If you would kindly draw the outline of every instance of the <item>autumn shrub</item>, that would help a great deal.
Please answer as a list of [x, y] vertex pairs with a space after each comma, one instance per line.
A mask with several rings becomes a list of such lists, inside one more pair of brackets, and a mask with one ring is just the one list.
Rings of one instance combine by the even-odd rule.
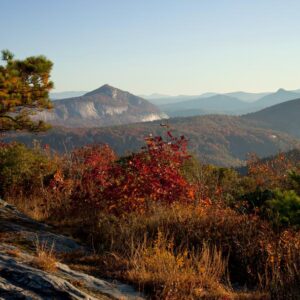
[[102, 195], [103, 191], [110, 181], [111, 171], [114, 162], [116, 161], [117, 157], [113, 150], [108, 145], [102, 144], [104, 145], [90, 145], [77, 149], [72, 152], [65, 170], [55, 178], [59, 191], [69, 195], [73, 215], [74, 214], [86, 215], [86, 213], [90, 215], [93, 210], [99, 210], [99, 203], [102, 203]]
[[251, 155], [247, 163], [248, 177], [253, 179], [253, 185], [254, 189], [260, 188], [261, 189], [270, 189], [281, 188], [283, 189], [289, 186], [289, 172], [295, 168], [298, 168], [298, 166], [293, 159], [283, 153], [278, 154], [268, 159], [261, 160], [255, 155]]
[[111, 212], [122, 213], [136, 210], [143, 212], [147, 210], [152, 203], [159, 203], [169, 205], [175, 202], [180, 202], [185, 203], [193, 201], [194, 197], [194, 186], [188, 182], [180, 172], [180, 168], [185, 161], [190, 159], [186, 149], [186, 141], [184, 137], [176, 138], [169, 133], [169, 140], [165, 141], [160, 137], [149, 137], [146, 141], [146, 145], [140, 152], [133, 154], [118, 161], [114, 165], [110, 171], [112, 179], [103, 192], [103, 197]]
[[169, 205], [175, 202], [193, 202], [195, 197], [195, 186], [187, 181], [179, 169], [190, 157], [186, 149], [186, 141], [185, 137], [175, 138], [168, 132], [168, 141], [158, 137], [150, 137], [146, 139], [146, 146], [136, 153], [118, 159], [112, 150], [107, 145], [97, 146], [88, 146], [73, 152], [70, 158], [70, 165], [66, 164], [64, 169], [57, 171], [51, 184], [50, 189], [70, 198], [71, 204], [74, 209], [73, 213], [79, 212], [81, 215], [84, 211], [100, 213], [104, 211], [118, 215], [133, 211], [145, 212], [153, 203], [158, 203]]

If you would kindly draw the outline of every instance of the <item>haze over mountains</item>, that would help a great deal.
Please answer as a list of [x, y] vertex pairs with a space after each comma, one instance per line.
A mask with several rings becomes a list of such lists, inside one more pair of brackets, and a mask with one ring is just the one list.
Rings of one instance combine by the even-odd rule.
[[[156, 93], [149, 95], [141, 95], [139, 97], [147, 100], [159, 108], [164, 113], [171, 117], [182, 117], [211, 114], [219, 114], [240, 115], [254, 112], [273, 105], [300, 97], [300, 90], [288, 91], [281, 88], [274, 92], [251, 93], [240, 91], [221, 94], [210, 92], [199, 95], [186, 95], [170, 96]], [[70, 92], [51, 93], [50, 97], [54, 100], [61, 100], [67, 98], [79, 97], [88, 93], [83, 91], [74, 92]]]
[[283, 89], [279, 89], [276, 93], [273, 93], [265, 96], [261, 98], [255, 102], [254, 103], [255, 106], [261, 108], [265, 108], [269, 106], [276, 105], [276, 104], [295, 99], [300, 98], [300, 93], [298, 92], [299, 93], [292, 91], [287, 91]]
[[[281, 151], [286, 151], [300, 147], [300, 93], [288, 91], [281, 89], [274, 93], [251, 94], [242, 92], [229, 93], [221, 95], [215, 94], [206, 94], [199, 97], [189, 96], [177, 96], [186, 99], [180, 102], [162, 104], [158, 107], [146, 100], [108, 85], [105, 85], [93, 91], [86, 93], [82, 96], [54, 101], [55, 109], [51, 112], [41, 112], [36, 118], [42, 118], [55, 126], [51, 131], [38, 135], [33, 135], [28, 133], [16, 134], [6, 137], [6, 140], [16, 139], [30, 145], [35, 140], [39, 140], [42, 145], [49, 144], [52, 149], [59, 151], [71, 150], [77, 147], [93, 143], [107, 143], [121, 155], [138, 150], [144, 143], [144, 138], [150, 134], [155, 135], [163, 135], [166, 131], [166, 127], [159, 126], [163, 123], [177, 135], [185, 135], [189, 140], [190, 150], [204, 162], [222, 166], [239, 166], [245, 163], [248, 153], [254, 152], [263, 157], [275, 154]], [[168, 117], [161, 110], [168, 113], [172, 118], [162, 121], [160, 120]], [[231, 116], [238, 113], [242, 116]], [[241, 96], [244, 100], [236, 98]], [[178, 113], [178, 117], [172, 117]], [[169, 99], [166, 95], [164, 99]]]
[[[192, 99], [208, 97], [216, 95], [225, 95], [237, 98], [238, 99], [247, 102], [253, 102], [258, 100], [265, 96], [275, 93], [273, 92], [257, 92], [257, 93], [241, 91], [233, 91], [235, 92], [220, 93], [212, 92], [208, 92], [197, 95], [183, 95], [185, 94], [174, 96], [166, 95], [164, 94], [154, 93], [150, 95], [141, 95], [139, 96], [150, 101], [154, 103], [155, 104], [159, 104], [174, 103]], [[288, 91], [290, 92], [300, 94], [300, 89], [295, 90]], [[280, 88], [276, 91], [280, 90], [284, 90], [286, 89]]]
[[208, 97], [201, 97], [189, 99], [182, 97], [182, 101], [177, 101], [173, 103], [168, 103], [157, 105], [159, 108], [171, 117], [200, 115], [211, 114], [219, 114], [240, 115], [256, 111], [286, 101], [295, 99], [300, 97], [300, 93], [280, 89], [274, 93], [264, 94], [266, 93], [255, 94], [240, 92], [213, 95]]
[[214, 96], [193, 99], [171, 104], [158, 105], [159, 108], [171, 117], [200, 115], [209, 114], [219, 113], [226, 114], [236, 114], [245, 111], [249, 104], [231, 96], [223, 95], [212, 95]]
[[[287, 151], [300, 148], [300, 98], [298, 99], [282, 103], [251, 114], [241, 116], [211, 115], [180, 118], [173, 118], [163, 121], [175, 135], [185, 135], [189, 140], [189, 150], [200, 158], [202, 162], [223, 166], [240, 166], [244, 164], [248, 154], [254, 152], [263, 157], [273, 155], [281, 151]], [[16, 139], [29, 145], [35, 140], [40, 141], [42, 145], [49, 144], [52, 149], [63, 152], [91, 143], [107, 143], [121, 155], [138, 150], [144, 143], [144, 138], [150, 135], [162, 135], [166, 134], [166, 128], [161, 126], [162, 120], [109, 127], [87, 128], [54, 128], [50, 131], [39, 135], [34, 135], [27, 133], [12, 135], [5, 138], [7, 141]]]
[[240, 91], [236, 92], [224, 93], [220, 93], [208, 92], [198, 95], [186, 95], [170, 96], [158, 94], [144, 95], [140, 97], [142, 97], [148, 100], [154, 104], [159, 105], [174, 103], [182, 102], [185, 101], [200, 98], [205, 98], [217, 95], [224, 95], [237, 98], [238, 99], [247, 102], [252, 102], [257, 100], [266, 95], [270, 94], [272, 93], [251, 93]]

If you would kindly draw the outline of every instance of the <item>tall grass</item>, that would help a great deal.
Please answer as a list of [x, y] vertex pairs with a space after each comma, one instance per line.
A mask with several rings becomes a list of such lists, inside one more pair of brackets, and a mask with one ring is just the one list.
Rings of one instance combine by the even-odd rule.
[[144, 290], [151, 289], [152, 293], [164, 299], [192, 299], [209, 297], [218, 299], [229, 295], [229, 289], [225, 287], [222, 283], [226, 278], [226, 260], [222, 258], [222, 253], [214, 247], [210, 247], [205, 243], [202, 249], [199, 253], [191, 252], [187, 249], [182, 249], [175, 251], [172, 239], [168, 238], [159, 232], [157, 238], [149, 244], [149, 241], [145, 240], [142, 244], [137, 247], [128, 261], [129, 265], [129, 269], [126, 275], [129, 280], [137, 283]]
[[31, 263], [34, 266], [47, 272], [55, 272], [57, 269], [57, 263], [58, 261], [55, 255], [54, 250], [54, 244], [53, 242], [50, 246], [45, 240], [44, 242], [40, 242], [38, 239], [36, 242], [36, 255], [33, 259]]

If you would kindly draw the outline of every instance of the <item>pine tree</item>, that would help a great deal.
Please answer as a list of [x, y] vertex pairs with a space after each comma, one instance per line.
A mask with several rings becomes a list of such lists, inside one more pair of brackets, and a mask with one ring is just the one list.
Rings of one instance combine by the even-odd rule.
[[11, 52], [7, 50], [2, 50], [2, 59], [5, 65], [0, 65], [0, 131], [17, 130], [21, 130], [38, 131], [45, 130], [50, 127], [42, 121], [33, 121], [31, 117], [37, 112], [44, 109], [50, 109], [52, 106], [49, 96], [49, 92], [53, 87], [53, 83], [50, 79], [50, 74], [53, 64], [50, 60], [43, 56], [35, 56], [29, 57], [23, 60], [16, 60]]

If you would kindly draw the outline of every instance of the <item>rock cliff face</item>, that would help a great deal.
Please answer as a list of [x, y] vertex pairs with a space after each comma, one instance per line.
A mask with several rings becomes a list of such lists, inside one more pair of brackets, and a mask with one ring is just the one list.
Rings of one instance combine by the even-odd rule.
[[51, 273], [38, 268], [31, 263], [34, 261], [35, 245], [36, 241], [54, 249], [56, 254], [76, 253], [83, 252], [88, 254], [88, 250], [78, 244], [70, 238], [53, 232], [51, 227], [41, 223], [32, 220], [19, 212], [12, 206], [1, 200], [0, 201], [0, 299], [20, 299], [41, 300], [54, 299], [58, 300], [75, 299], [83, 299], [90, 300], [99, 299], [103, 300], [112, 299], [145, 299], [130, 286], [115, 281], [114, 284], [79, 271], [72, 270], [69, 266], [60, 262], [56, 263], [57, 270]]
[[98, 127], [133, 123], [151, 121], [167, 118], [167, 115], [161, 112], [157, 107], [146, 100], [129, 93], [107, 85], [101, 87], [82, 96], [54, 101], [54, 109], [51, 111], [43, 111], [34, 116], [34, 119], [41, 119], [56, 126], [73, 127]]

